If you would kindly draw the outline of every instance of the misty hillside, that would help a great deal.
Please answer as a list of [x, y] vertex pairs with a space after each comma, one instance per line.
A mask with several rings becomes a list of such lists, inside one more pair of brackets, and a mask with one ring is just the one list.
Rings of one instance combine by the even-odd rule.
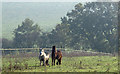
[[9, 2], [10, 3], [4, 2], [2, 5], [2, 32], [3, 35], [1, 35], [5, 38], [11, 39], [12, 37], [12, 33], [15, 28], [17, 28], [18, 24], [19, 26], [25, 18], [29, 18], [31, 19], [40, 26], [43, 31], [47, 31], [48, 32], [55, 27], [55, 25], [61, 22], [60, 19], [61, 17], [65, 16], [67, 12], [71, 11], [77, 3], [68, 2], [62, 3], [64, 2], [59, 3], [55, 2], [43, 2], [45, 3], [41, 2], [31, 3], [26, 2], [28, 3], [24, 2], [25, 3], [21, 2], [19, 3], [13, 2], [15, 3]]

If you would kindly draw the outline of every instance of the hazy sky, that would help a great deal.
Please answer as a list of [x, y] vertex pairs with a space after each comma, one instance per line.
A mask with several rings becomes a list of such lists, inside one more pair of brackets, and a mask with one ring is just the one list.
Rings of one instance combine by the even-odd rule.
[[7, 37], [11, 38], [11, 35], [14, 29], [17, 28], [18, 25], [21, 25], [22, 21], [24, 21], [25, 18], [29, 18], [33, 20], [36, 23], [45, 31], [49, 31], [53, 29], [56, 25], [57, 24], [61, 22], [60, 20], [62, 19], [59, 19], [67, 14], [67, 12], [71, 11], [78, 2], [4, 2], [2, 5], [2, 29], [3, 37], [9, 38]]
[[2, 0], [2, 2], [86, 2], [95, 1], [97, 0]]
[[[2, 31], [3, 37], [9, 38], [13, 37], [11, 36], [14, 29], [17, 28], [18, 24], [19, 26], [25, 18], [29, 18], [33, 20], [36, 23], [45, 31], [49, 31], [53, 29], [56, 25], [56, 24], [60, 23], [60, 18], [66, 15], [67, 13], [68, 12], [72, 10], [77, 3], [82, 2], [88, 2], [97, 1], [95, 0], [2, 0], [3, 4], [2, 2]], [[99, 1], [112, 1], [110, 0], [96, 0]], [[119, 1], [117, 0], [111, 0], [114, 1]]]
[[100, 2], [112, 2], [110, 1], [115, 2], [116, 2], [120, 1], [120, 0], [2, 0], [2, 2], [91, 2], [95, 1]]

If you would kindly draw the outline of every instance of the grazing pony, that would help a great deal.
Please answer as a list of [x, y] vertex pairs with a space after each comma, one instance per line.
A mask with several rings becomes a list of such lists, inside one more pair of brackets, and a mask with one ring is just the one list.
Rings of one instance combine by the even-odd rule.
[[44, 52], [44, 49], [39, 49], [40, 54], [39, 55], [40, 65], [41, 67], [41, 63], [43, 60], [43, 66], [50, 65], [48, 63], [50, 54], [45, 55], [47, 54]]
[[59, 50], [57, 51], [55, 46], [53, 46], [52, 49], [52, 65], [55, 65], [55, 60], [57, 59], [58, 60], [56, 64], [58, 65], [59, 64], [60, 65], [61, 64], [62, 56], [62, 52]]

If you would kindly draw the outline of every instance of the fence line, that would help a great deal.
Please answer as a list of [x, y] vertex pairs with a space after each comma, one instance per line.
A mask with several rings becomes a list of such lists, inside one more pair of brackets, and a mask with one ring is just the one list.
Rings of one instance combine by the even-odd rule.
[[[8, 48], [10, 49], [0, 49], [1, 50], [39, 50], [41, 48], [18, 48], [12, 49]], [[52, 50], [52, 48], [43, 48], [41, 49], [48, 50]], [[64, 48], [57, 48], [55, 49], [59, 49], [66, 50]]]

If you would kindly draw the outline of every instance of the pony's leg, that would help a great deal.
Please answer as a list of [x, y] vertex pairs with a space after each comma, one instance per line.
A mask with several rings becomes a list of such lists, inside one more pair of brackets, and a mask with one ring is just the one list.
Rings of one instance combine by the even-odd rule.
[[43, 67], [44, 65], [44, 59], [43, 61]]
[[61, 65], [61, 57], [59, 60], [59, 65]]
[[43, 61], [43, 66], [46, 66], [46, 60]]
[[41, 60], [40, 62], [40, 67], [41, 65]]
[[58, 60], [56, 64], [58, 65]]
[[46, 66], [48, 61], [46, 60], [45, 64], [46, 62]]
[[54, 60], [54, 66], [55, 64], [55, 58]]
[[55, 64], [60, 65], [61, 63], [61, 59], [58, 59], [57, 63]]
[[52, 67], [53, 65], [53, 57], [52, 59]]
[[45, 59], [44, 64], [46, 67], [46, 61]]
[[49, 62], [49, 58], [48, 60], [47, 63], [50, 68], [50, 64], [48, 62]]
[[48, 67], [49, 63], [48, 65], [48, 60], [46, 60], [46, 64]]

